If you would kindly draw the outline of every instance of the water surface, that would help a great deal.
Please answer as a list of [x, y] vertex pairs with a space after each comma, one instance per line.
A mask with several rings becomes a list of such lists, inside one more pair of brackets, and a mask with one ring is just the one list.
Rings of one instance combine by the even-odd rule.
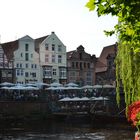
[[5, 125], [1, 125], [0, 130], [0, 139], [5, 140], [130, 140], [134, 139], [134, 136], [135, 130], [131, 128], [128, 124], [116, 123], [96, 123], [84, 122], [80, 122], [74, 121], [76, 122], [66, 121], [57, 122], [59, 121], [53, 121], [41, 122], [37, 121], [35, 122], [26, 122], [9, 124], [8, 121]]

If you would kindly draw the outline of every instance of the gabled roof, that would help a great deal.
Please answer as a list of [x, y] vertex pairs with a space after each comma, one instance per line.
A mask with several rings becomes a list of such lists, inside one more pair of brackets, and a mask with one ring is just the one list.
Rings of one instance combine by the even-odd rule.
[[17, 40], [23, 40], [29, 38], [27, 39], [34, 40], [33, 38], [28, 35], [26, 35], [22, 37]]
[[104, 47], [100, 55], [99, 60], [101, 62], [106, 65], [107, 63], [107, 59], [106, 59], [109, 54], [114, 54], [115, 52], [115, 50], [116, 44], [112, 44], [114, 45], [111, 45]]
[[39, 54], [39, 45], [50, 35], [46, 35], [48, 36], [45, 36], [35, 39], [35, 52], [36, 50]]
[[8, 61], [9, 60], [13, 59], [14, 55], [14, 51], [18, 49], [18, 40], [14, 40], [16, 41], [13, 41], [1, 44], [4, 52], [7, 57]]
[[86, 55], [88, 58], [92, 58], [91, 54], [85, 52], [84, 48], [81, 44], [80, 46], [78, 46], [76, 50], [71, 51], [67, 52], [67, 59], [71, 59], [71, 58], [76, 60], [78, 55], [78, 54], [83, 53], [85, 57]]
[[105, 72], [107, 69], [107, 59], [108, 55], [117, 53], [115, 52], [116, 50], [116, 44], [112, 44], [114, 45], [111, 45], [104, 47], [99, 58], [97, 60], [96, 66], [96, 70], [94, 70], [98, 73], [99, 72]]

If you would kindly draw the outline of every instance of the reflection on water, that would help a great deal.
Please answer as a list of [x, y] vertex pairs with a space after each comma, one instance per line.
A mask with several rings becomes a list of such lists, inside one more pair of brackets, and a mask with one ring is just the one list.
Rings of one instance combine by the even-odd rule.
[[45, 122], [41, 123], [37, 122], [35, 124], [35, 122], [31, 124], [27, 123], [11, 124], [13, 125], [8, 126], [8, 124], [4, 127], [0, 127], [1, 131], [0, 132], [0, 139], [5, 140], [130, 140], [134, 139], [134, 130], [130, 129], [128, 129], [128, 127], [125, 123], [124, 125], [120, 124], [94, 124], [94, 125], [87, 122], [87, 123], [66, 122]]

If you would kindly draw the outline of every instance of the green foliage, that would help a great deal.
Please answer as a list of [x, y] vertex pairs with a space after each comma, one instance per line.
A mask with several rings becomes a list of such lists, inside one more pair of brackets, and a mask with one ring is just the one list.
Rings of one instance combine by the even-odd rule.
[[105, 35], [107, 36], [111, 36], [115, 33], [114, 29], [113, 31], [108, 31], [104, 30]]
[[117, 16], [118, 18], [118, 24], [114, 26], [114, 30], [112, 31], [105, 31], [105, 34], [109, 36], [110, 35], [114, 34], [114, 33], [118, 35], [118, 46], [116, 60], [115, 59], [116, 65], [116, 73], [117, 89], [116, 87], [117, 93], [117, 100], [119, 105], [120, 96], [119, 95], [119, 90], [120, 86], [123, 86], [125, 95], [125, 101], [127, 106], [133, 102], [137, 100], [140, 100], [140, 11], [139, 9], [140, 5], [140, 1], [138, 0], [89, 0], [89, 1], [86, 5], [86, 6], [90, 11], [96, 9], [98, 16], [106, 15], [110, 14], [113, 16]]
[[95, 4], [94, 6], [95, 0], [90, 0], [86, 5], [89, 9], [91, 11], [95, 9]]

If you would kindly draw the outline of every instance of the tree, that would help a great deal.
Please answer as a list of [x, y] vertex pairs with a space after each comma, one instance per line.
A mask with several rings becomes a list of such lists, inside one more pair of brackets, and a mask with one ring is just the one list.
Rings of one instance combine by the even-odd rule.
[[116, 68], [117, 94], [117, 98], [118, 104], [120, 99], [119, 93], [120, 85], [121, 81], [122, 83], [125, 95], [125, 101], [127, 106], [133, 102], [139, 100], [140, 100], [140, 11], [139, 9], [140, 5], [140, 1], [138, 0], [89, 0], [89, 2], [87, 2], [86, 7], [88, 7], [90, 11], [96, 10], [99, 17], [103, 15], [107, 15], [110, 14], [113, 16], [117, 16], [118, 18], [118, 24], [113, 27], [115, 28], [111, 31], [105, 31], [106, 35], [109, 35], [116, 34], [118, 38], [118, 44], [116, 60], [115, 59], [116, 64]]

